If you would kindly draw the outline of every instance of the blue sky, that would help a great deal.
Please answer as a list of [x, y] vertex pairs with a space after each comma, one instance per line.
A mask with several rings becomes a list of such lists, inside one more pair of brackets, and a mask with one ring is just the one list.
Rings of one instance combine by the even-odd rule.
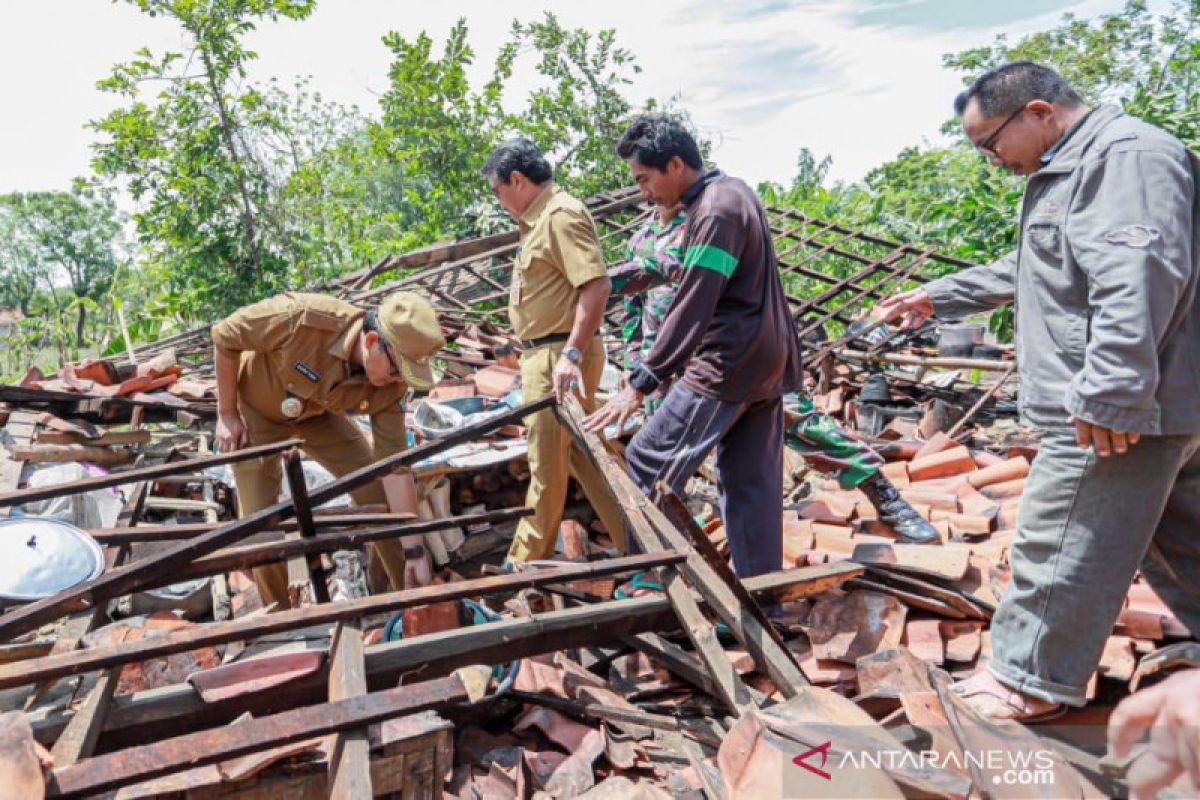
[[[961, 78], [940, 68], [941, 54], [992, 41], [998, 32], [1016, 36], [1054, 24], [1067, 10], [1085, 18], [1119, 9], [1124, 0], [661, 0], [655, 3], [609, 0], [603, 3], [529, 1], [416, 3], [409, 0], [322, 0], [310, 20], [263, 27], [250, 42], [260, 55], [255, 78], [309, 76], [326, 97], [375, 113], [377, 95], [385, 89], [388, 55], [379, 38], [391, 29], [409, 36], [426, 29], [438, 42], [458, 17], [468, 18], [482, 81], [513, 17], [530, 19], [552, 9], [566, 25], [617, 29], [618, 42], [635, 51], [644, 70], [630, 90], [635, 97], [676, 98], [715, 145], [714, 157], [726, 170], [752, 180], [789, 180], [801, 146], [834, 157], [834, 176], [853, 180], [908, 146], [936, 140]], [[179, 34], [167, 21], [146, 19], [122, 2], [101, 0], [9, 0], [0, 5], [0, 103], [5, 119], [0, 128], [0, 192], [63, 188], [88, 169], [90, 134], [83, 125], [107, 111], [112, 101], [95, 90], [95, 81], [140, 46], [179, 48]], [[516, 76], [518, 90], [533, 78], [524, 70]]]

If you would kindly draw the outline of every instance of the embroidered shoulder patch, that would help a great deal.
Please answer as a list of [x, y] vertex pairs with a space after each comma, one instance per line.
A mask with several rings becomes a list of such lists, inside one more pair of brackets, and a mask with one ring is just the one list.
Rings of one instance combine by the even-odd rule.
[[308, 379], [314, 382], [318, 382], [320, 379], [320, 375], [302, 361], [295, 362], [294, 368]]
[[1160, 235], [1159, 230], [1154, 227], [1138, 224], [1130, 224], [1118, 229], [1108, 231], [1104, 236], [1105, 240], [1110, 244], [1126, 246], [1139, 249], [1148, 248]]

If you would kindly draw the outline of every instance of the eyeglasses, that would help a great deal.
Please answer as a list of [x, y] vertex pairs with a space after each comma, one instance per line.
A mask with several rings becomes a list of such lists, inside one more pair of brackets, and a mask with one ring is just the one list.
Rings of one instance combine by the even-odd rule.
[[999, 137], [1005, 128], [1024, 111], [1027, 110], [1022, 106], [1017, 109], [998, 127], [987, 137], [982, 141], [974, 145], [978, 150], [984, 153], [999, 158], [999, 154], [995, 151], [994, 146]]
[[378, 343], [392, 367], [390, 376], [403, 377], [403, 373], [400, 365], [393, 356], [391, 351], [392, 349], [380, 335]]

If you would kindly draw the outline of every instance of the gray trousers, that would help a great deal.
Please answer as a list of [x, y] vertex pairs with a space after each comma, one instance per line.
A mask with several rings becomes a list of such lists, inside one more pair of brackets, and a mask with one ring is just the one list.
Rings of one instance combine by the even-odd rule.
[[1100, 458], [1075, 444], [1073, 429], [1047, 430], [1027, 481], [1018, 516], [1018, 532], [1010, 555], [1012, 577], [990, 625], [994, 656], [988, 667], [999, 681], [1031, 697], [1081, 706], [1085, 703], [1085, 689], [1123, 605], [1127, 591], [1139, 567], [1155, 591], [1193, 635], [1200, 634], [1200, 436], [1145, 436], [1125, 454]]
[[661, 480], [682, 497], [687, 480], [696, 472], [710, 451], [716, 446], [716, 467], [720, 486], [721, 512], [731, 550], [735, 572], [742, 578], [779, 570], [782, 565], [782, 475], [783, 411], [781, 398], [751, 403], [730, 403], [703, 397], [678, 382], [669, 391], [663, 403], [631, 441], [626, 451], [629, 474], [636, 484], [651, 497], [656, 483]]

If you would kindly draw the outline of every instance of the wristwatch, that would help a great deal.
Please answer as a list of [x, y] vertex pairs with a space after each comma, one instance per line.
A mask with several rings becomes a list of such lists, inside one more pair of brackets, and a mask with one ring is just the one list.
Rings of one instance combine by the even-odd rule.
[[426, 553], [425, 549], [423, 545], [413, 545], [415, 546], [403, 547], [403, 555], [406, 560], [421, 559], [425, 557]]
[[576, 364], [580, 363], [582, 356], [582, 351], [577, 347], [571, 346], [567, 346], [563, 348], [561, 355], [569, 361]]

